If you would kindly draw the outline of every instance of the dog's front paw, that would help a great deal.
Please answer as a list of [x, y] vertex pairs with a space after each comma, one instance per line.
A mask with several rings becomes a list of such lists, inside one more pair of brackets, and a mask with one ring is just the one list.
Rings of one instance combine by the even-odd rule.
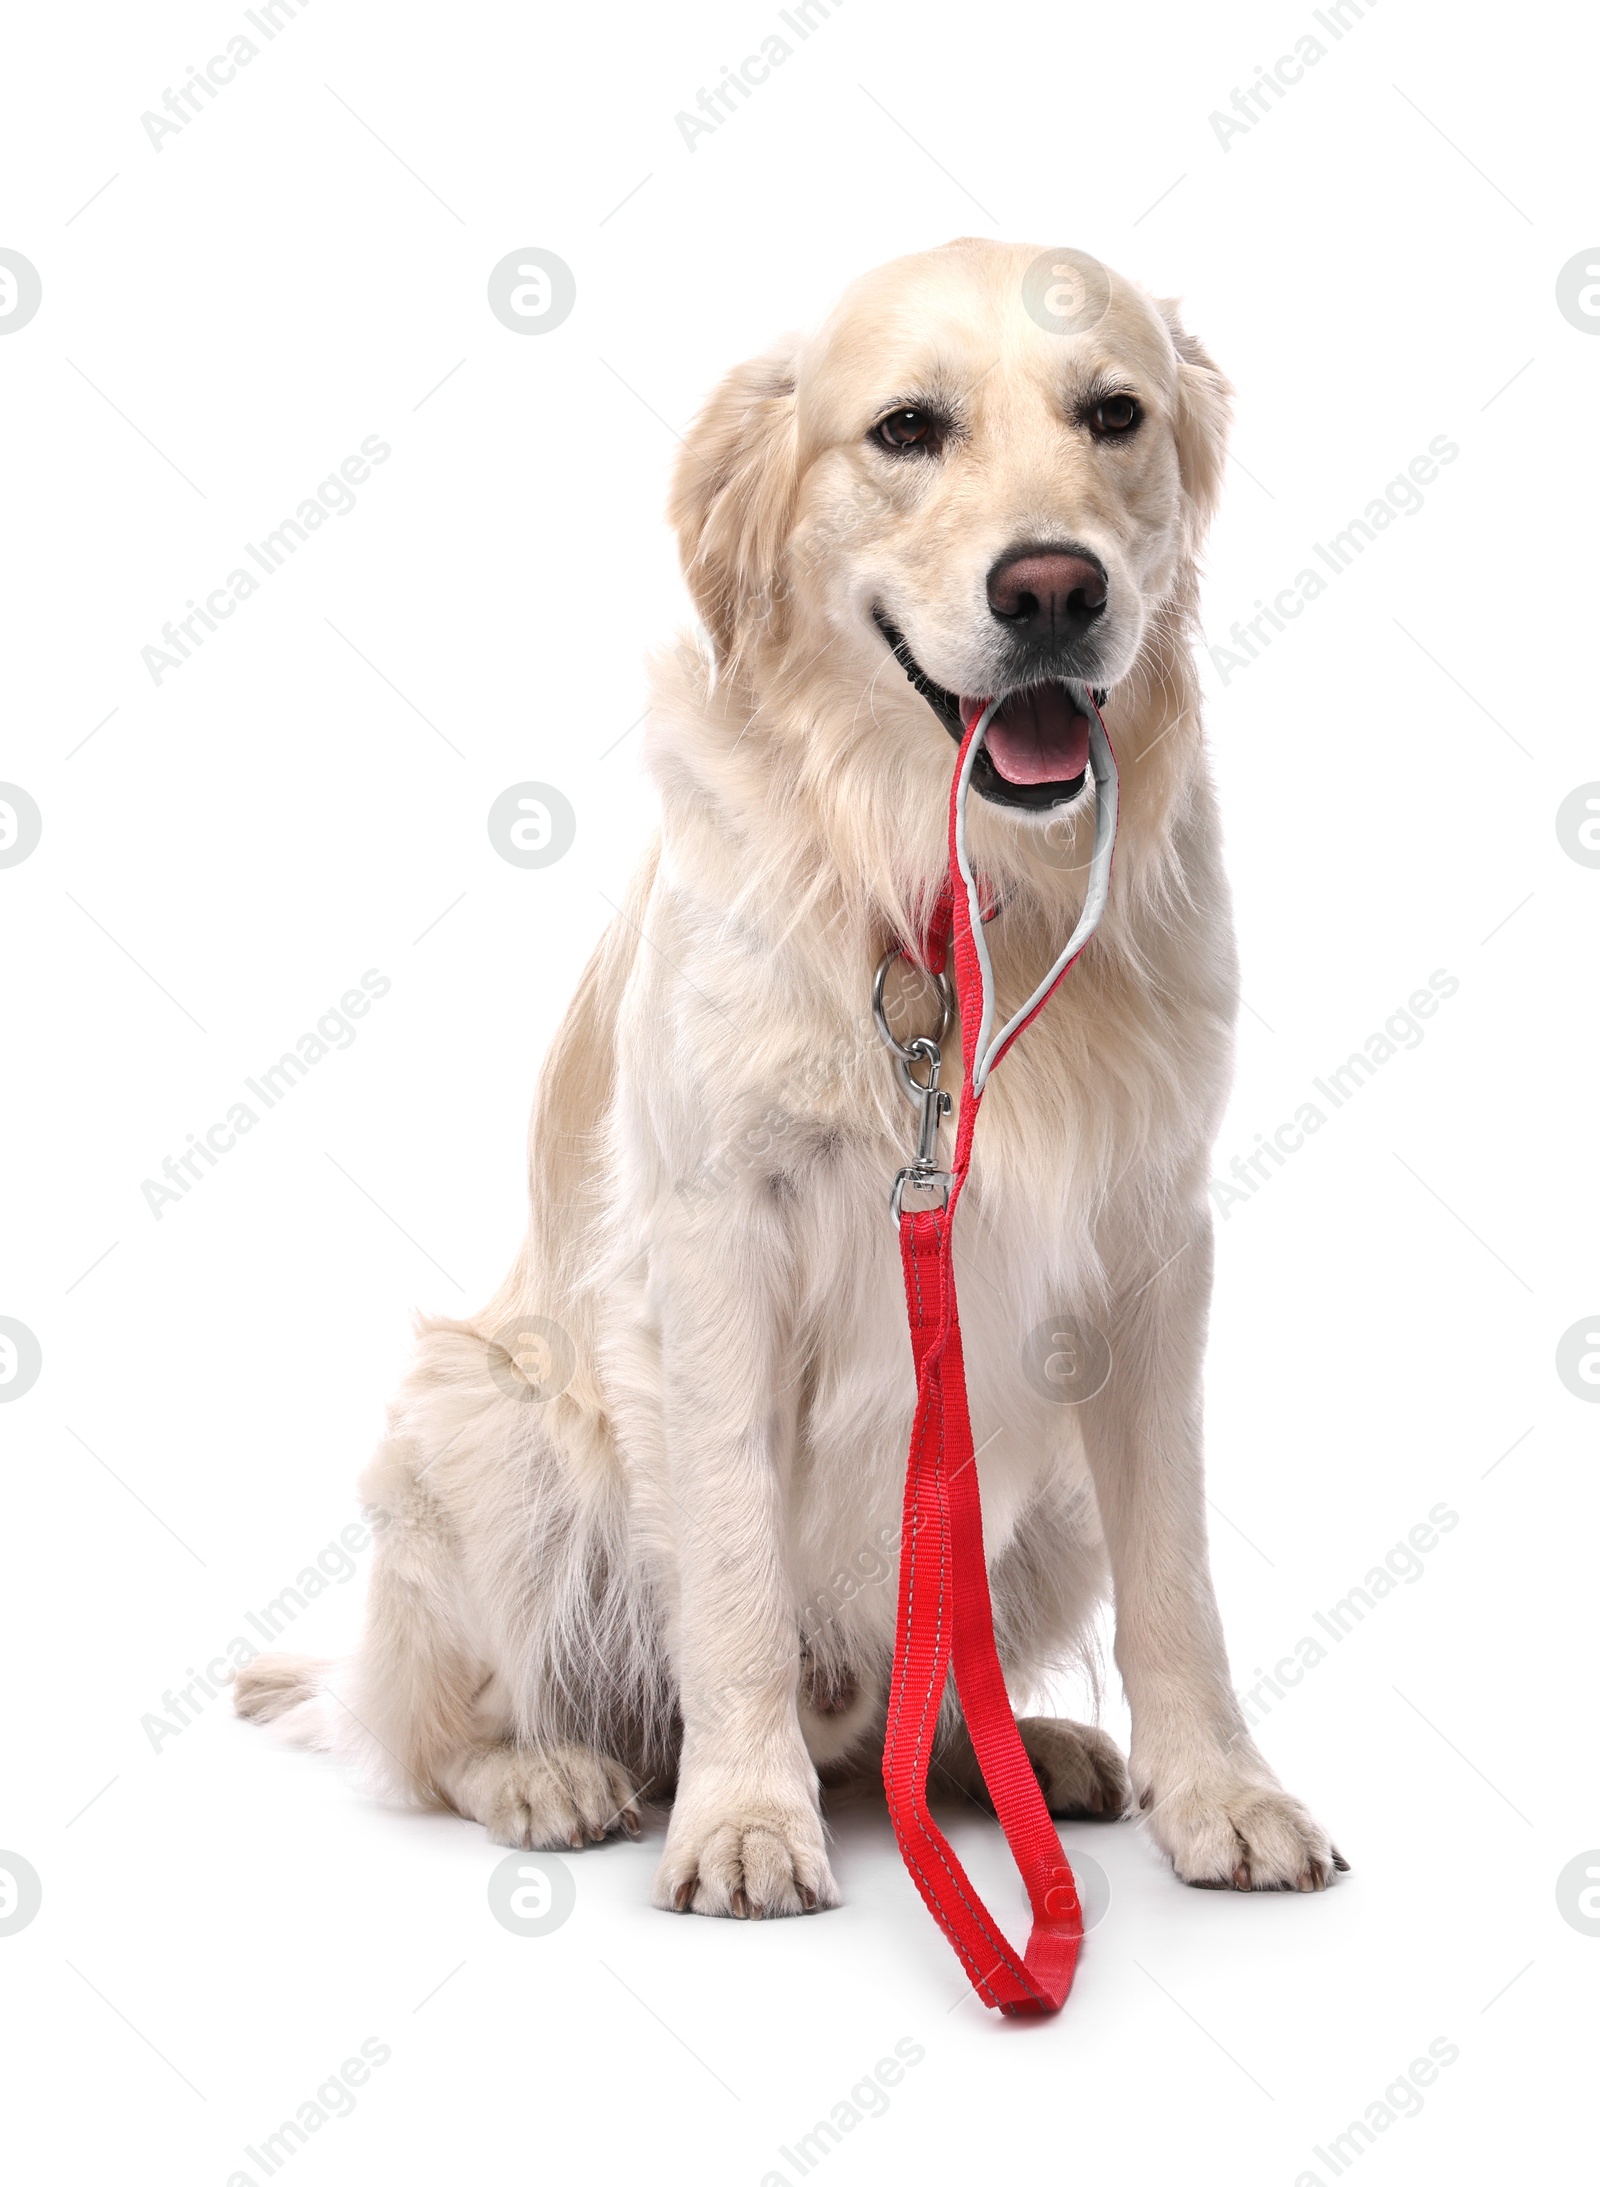
[[798, 1914], [838, 1905], [841, 1899], [826, 1858], [820, 1821], [809, 1801], [755, 1796], [687, 1803], [680, 1792], [651, 1894], [658, 1909], [753, 1919]]
[[1202, 1888], [1265, 1891], [1321, 1891], [1331, 1883], [1335, 1871], [1349, 1868], [1307, 1809], [1271, 1779], [1222, 1773], [1196, 1776], [1163, 1789], [1153, 1784], [1140, 1798], [1152, 1835], [1171, 1859], [1180, 1880]]

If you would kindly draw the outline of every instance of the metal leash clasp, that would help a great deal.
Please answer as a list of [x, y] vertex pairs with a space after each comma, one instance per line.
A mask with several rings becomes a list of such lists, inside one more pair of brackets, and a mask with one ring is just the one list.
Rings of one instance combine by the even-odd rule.
[[[905, 1198], [906, 1191], [929, 1195], [927, 1201], [915, 1203], [909, 1212], [940, 1211], [947, 1205], [951, 1176], [937, 1165], [939, 1121], [952, 1110], [951, 1096], [939, 1088], [941, 1052], [937, 1041], [921, 1037], [909, 1044], [900, 1061], [902, 1083], [920, 1109], [917, 1151], [912, 1163], [898, 1171], [891, 1191], [890, 1207], [897, 1225], [906, 1211]], [[928, 1075], [925, 1084], [913, 1077], [912, 1062], [925, 1063]]]
[[[951, 1095], [940, 1090], [941, 1042], [953, 1015], [953, 994], [946, 973], [935, 976], [942, 1008], [938, 1035], [901, 1043], [889, 1026], [883, 1000], [888, 967], [899, 952], [891, 948], [879, 963], [872, 987], [873, 1016], [880, 1035], [895, 1056], [897, 1077], [906, 1096], [920, 1111], [915, 1159], [896, 1174], [890, 1194], [891, 1211], [897, 1225], [905, 1212], [931, 1212], [946, 1207], [952, 1177], [938, 1166], [938, 1136], [940, 1121], [952, 1111]], [[918, 1196], [907, 1209], [906, 1193]], [[919, 1068], [927, 1075], [920, 1078], [915, 1074]]]

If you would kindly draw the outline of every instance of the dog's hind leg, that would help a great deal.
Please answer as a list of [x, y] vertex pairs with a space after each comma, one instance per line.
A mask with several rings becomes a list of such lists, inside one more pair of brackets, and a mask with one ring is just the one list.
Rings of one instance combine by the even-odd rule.
[[396, 1767], [406, 1776], [405, 1796], [422, 1804], [441, 1805], [482, 1824], [496, 1843], [527, 1848], [573, 1848], [617, 1833], [640, 1834], [635, 1787], [620, 1763], [596, 1749], [569, 1740], [517, 1738], [508, 1684], [484, 1664], [428, 1560], [430, 1549], [385, 1535], [380, 1541], [354, 1708], [359, 1717], [358, 1735], [381, 1742], [392, 1782]]
[[235, 1677], [235, 1706], [239, 1714], [274, 1726], [294, 1743], [353, 1755], [392, 1793], [412, 1805], [445, 1807], [484, 1825], [492, 1841], [521, 1848], [566, 1848], [641, 1829], [633, 1785], [620, 1763], [593, 1749], [561, 1740], [530, 1746], [513, 1740], [510, 1704], [501, 1678], [487, 1671], [451, 1613], [436, 1542], [414, 1529], [408, 1542], [403, 1524], [381, 1531], [360, 1655], [343, 1665], [289, 1654], [257, 1657]]
[[[483, 1824], [498, 1843], [567, 1848], [640, 1827], [633, 1783], [624, 1768], [537, 1698], [548, 1689], [559, 1634], [525, 1608], [548, 1591], [528, 1584], [527, 1543], [569, 1529], [574, 1498], [552, 1453], [526, 1432], [525, 1414], [494, 1377], [487, 1340], [467, 1325], [438, 1323], [424, 1330], [419, 1360], [361, 1488], [374, 1530], [374, 1556], [362, 1641], [353, 1657], [333, 1665], [287, 1654], [257, 1657], [236, 1680], [235, 1707], [294, 1741], [355, 1759], [376, 1787], [411, 1805], [449, 1809]], [[464, 1544], [489, 1541], [492, 1553], [469, 1567]]]

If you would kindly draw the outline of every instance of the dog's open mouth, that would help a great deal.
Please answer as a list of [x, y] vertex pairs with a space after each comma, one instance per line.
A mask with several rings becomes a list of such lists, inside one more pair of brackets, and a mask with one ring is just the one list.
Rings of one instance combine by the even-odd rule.
[[[990, 721], [984, 747], [973, 764], [972, 787], [990, 801], [1039, 811], [1074, 800], [1084, 789], [1090, 759], [1087, 686], [1064, 678], [1024, 684], [1006, 695]], [[986, 700], [952, 693], [926, 676], [901, 633], [881, 609], [873, 609], [875, 623], [912, 684], [958, 744]], [[1103, 705], [1104, 693], [1094, 692], [1094, 703]]]

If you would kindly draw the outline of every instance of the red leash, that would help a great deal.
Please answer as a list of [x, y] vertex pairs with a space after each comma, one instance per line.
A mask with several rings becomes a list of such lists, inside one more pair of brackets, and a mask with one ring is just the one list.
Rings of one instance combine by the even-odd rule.
[[[995, 1644], [953, 1265], [953, 1223], [969, 1168], [973, 1134], [987, 1073], [1049, 998], [1089, 937], [1078, 933], [1026, 1010], [979, 1054], [991, 1020], [988, 959], [972, 918], [978, 895], [965, 858], [963, 800], [992, 705], [968, 725], [952, 789], [950, 815], [950, 898], [940, 908], [931, 945], [941, 959], [953, 928], [954, 977], [962, 1028], [963, 1089], [951, 1169], [938, 1173], [931, 1161], [941, 1103], [935, 1063], [924, 1098], [924, 1130], [918, 1165], [902, 1173], [895, 1192], [917, 1392], [903, 1508], [897, 1625], [884, 1751], [884, 1784], [901, 1853], [928, 1908], [945, 1931], [983, 2002], [1011, 2014], [1054, 2012], [1069, 1992], [1082, 1940], [1083, 1919], [1075, 1882], [1013, 1716]], [[980, 1769], [1030, 1900], [1033, 1930], [1020, 1956], [989, 1913], [928, 1809], [927, 1777], [947, 1675], [951, 1668]], [[1099, 901], [1103, 904], [1115, 818], [1116, 768], [1096, 709], [1095, 773], [1101, 810], [1096, 815]], [[903, 1195], [928, 1183], [943, 1191], [942, 1206], [906, 1209]], [[1079, 923], [1092, 931], [1098, 904]]]

